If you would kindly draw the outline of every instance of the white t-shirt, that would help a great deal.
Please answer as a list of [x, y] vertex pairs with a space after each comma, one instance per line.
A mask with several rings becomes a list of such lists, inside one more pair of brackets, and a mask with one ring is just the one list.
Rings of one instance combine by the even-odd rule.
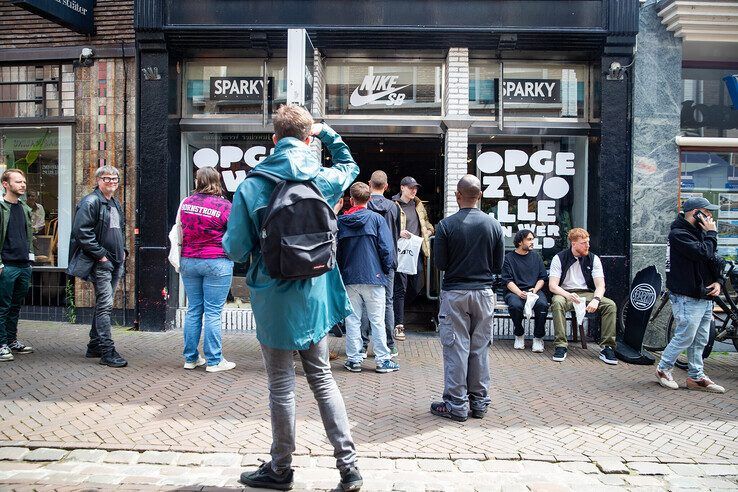
[[[561, 279], [562, 266], [558, 254], [551, 259], [549, 277], [556, 277], [560, 279], [560, 287], [566, 290], [589, 290], [584, 276], [581, 269], [581, 265], [579, 261], [575, 262], [567, 271], [566, 278]], [[593, 255], [592, 278], [604, 278], [604, 273], [601, 261], [597, 255]]]

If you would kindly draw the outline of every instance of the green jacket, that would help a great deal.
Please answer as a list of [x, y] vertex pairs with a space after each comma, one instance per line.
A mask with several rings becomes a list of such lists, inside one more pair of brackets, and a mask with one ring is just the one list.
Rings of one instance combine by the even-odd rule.
[[[268, 275], [259, 247], [259, 235], [260, 225], [258, 212], [267, 205], [275, 184], [263, 178], [245, 179], [237, 189], [223, 242], [224, 249], [230, 258], [238, 263], [251, 260], [246, 280], [250, 290], [252, 307], [259, 342], [271, 348], [286, 350], [302, 350], [321, 340], [334, 325], [344, 320], [352, 311], [338, 267], [316, 278], [292, 281], [273, 279]], [[340, 136], [327, 125], [318, 137], [331, 153], [333, 166], [329, 168], [323, 167], [313, 150], [295, 138], [283, 138], [277, 143], [274, 153], [258, 165], [257, 169], [291, 181], [313, 181], [329, 204], [334, 206], [359, 173], [359, 169]]]
[[[6, 238], [10, 215], [10, 203], [5, 201], [1, 195], [0, 197], [0, 252], [2, 249]], [[31, 212], [32, 212], [31, 208], [23, 201], [19, 199], [19, 202], [22, 206], [25, 213], [29, 250], [29, 254], [33, 252], [33, 232]], [[0, 259], [0, 267], [3, 266], [1, 257]]]

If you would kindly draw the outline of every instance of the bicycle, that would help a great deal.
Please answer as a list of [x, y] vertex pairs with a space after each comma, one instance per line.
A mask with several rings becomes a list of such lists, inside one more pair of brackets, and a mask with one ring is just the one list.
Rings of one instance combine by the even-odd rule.
[[[703, 359], [708, 358], [713, 349], [715, 341], [723, 342], [731, 339], [734, 346], [738, 351], [738, 291], [733, 298], [728, 293], [726, 285], [729, 280], [731, 286], [736, 284], [738, 273], [733, 273], [736, 266], [732, 261], [726, 261], [727, 271], [723, 273], [719, 281], [721, 285], [721, 294], [712, 300], [719, 309], [713, 309], [713, 319], [711, 323], [708, 342], [703, 351]], [[647, 328], [647, 334], [657, 332], [665, 332], [665, 343], [658, 345], [650, 345], [645, 342], [643, 348], [651, 352], [664, 350], [673, 336], [675, 328], [674, 316], [670, 313], [666, 327], [663, 326], [663, 318], [659, 316], [671, 297], [668, 290], [663, 290], [657, 305], [649, 318]], [[675, 364], [679, 368], [686, 370], [688, 365], [685, 354], [680, 354]], [[627, 302], [621, 312], [620, 327], [624, 329], [627, 316]]]

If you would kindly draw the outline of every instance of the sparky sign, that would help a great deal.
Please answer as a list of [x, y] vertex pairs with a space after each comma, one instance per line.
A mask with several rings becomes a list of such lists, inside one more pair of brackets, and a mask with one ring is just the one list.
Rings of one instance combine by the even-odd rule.
[[[575, 175], [575, 154], [570, 152], [558, 152], [554, 154], [548, 150], [540, 150], [530, 155], [521, 150], [510, 149], [501, 154], [491, 151], [480, 154], [477, 159], [477, 168], [482, 174], [483, 198], [498, 199], [496, 217], [501, 224], [506, 237], [512, 237], [514, 224], [517, 230], [528, 229], [536, 234], [536, 247], [551, 248], [555, 246], [555, 241], [561, 234], [557, 220], [556, 203], [570, 193], [570, 185], [566, 177]], [[511, 207], [510, 200], [505, 199], [504, 184], [509, 189], [508, 194], [516, 199], [515, 208]], [[527, 166], [534, 174], [518, 173]]]
[[412, 84], [402, 85], [398, 85], [399, 76], [395, 75], [366, 75], [359, 86], [355, 88], [350, 97], [350, 102], [351, 106], [358, 107], [369, 105], [401, 106], [408, 94], [400, 92]]

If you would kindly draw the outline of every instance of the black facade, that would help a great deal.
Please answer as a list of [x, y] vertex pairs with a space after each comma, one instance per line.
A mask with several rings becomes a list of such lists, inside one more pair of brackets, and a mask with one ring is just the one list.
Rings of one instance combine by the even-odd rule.
[[[555, 132], [588, 138], [589, 165], [586, 226], [592, 235], [593, 251], [601, 256], [607, 273], [608, 295], [620, 304], [628, 289], [630, 245], [631, 121], [631, 78], [608, 77], [608, 69], [614, 61], [625, 67], [631, 63], [638, 23], [638, 4], [637, 0], [526, 1], [523, 9], [519, 0], [451, 2], [447, 0], [411, 1], [342, 2], [335, 0], [314, 0], [307, 9], [299, 0], [235, 2], [224, 0], [143, 0], [136, 2], [136, 31], [139, 95], [138, 134], [137, 314], [142, 330], [160, 330], [170, 325], [177, 305], [176, 285], [167, 262], [167, 234], [173, 223], [182, 187], [181, 141], [183, 116], [180, 110], [183, 68], [188, 60], [203, 56], [285, 56], [288, 28], [305, 28], [319, 53], [338, 58], [401, 50], [420, 54], [433, 52], [438, 57], [451, 48], [468, 48], [471, 53], [484, 53], [489, 60], [575, 60], [589, 67], [589, 84], [598, 121], [577, 125], [560, 125], [556, 123], [511, 125], [506, 128], [493, 122], [477, 125], [476, 133], [500, 136]], [[472, 126], [474, 118], [440, 114], [430, 125], [436, 125], [436, 133]], [[359, 123], [340, 120], [334, 126], [364, 125], [366, 134], [379, 135], [386, 122], [381, 117], [364, 119]], [[427, 121], [420, 118], [414, 128]]]

